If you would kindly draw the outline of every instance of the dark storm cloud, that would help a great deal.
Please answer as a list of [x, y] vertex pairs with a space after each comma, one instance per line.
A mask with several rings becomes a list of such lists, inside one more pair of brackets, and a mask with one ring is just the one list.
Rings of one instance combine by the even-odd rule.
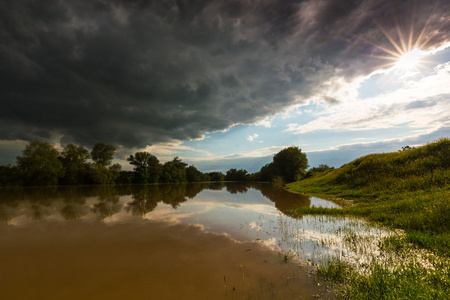
[[407, 33], [413, 20], [416, 37], [427, 22], [434, 29], [426, 47], [436, 46], [448, 39], [450, 2], [408, 1], [373, 0], [363, 1], [277, 1], [231, 1], [29, 1], [5, 0], [0, 3], [0, 140], [16, 140], [47, 139], [55, 135], [63, 135], [62, 142], [73, 142], [88, 146], [99, 140], [126, 147], [138, 147], [160, 142], [198, 138], [204, 133], [224, 129], [236, 123], [252, 123], [310, 96], [314, 87], [338, 74], [348, 78], [369, 73], [380, 61], [372, 57], [384, 53], [369, 42], [376, 42], [392, 49], [376, 22], [392, 35], [397, 37], [396, 24]]

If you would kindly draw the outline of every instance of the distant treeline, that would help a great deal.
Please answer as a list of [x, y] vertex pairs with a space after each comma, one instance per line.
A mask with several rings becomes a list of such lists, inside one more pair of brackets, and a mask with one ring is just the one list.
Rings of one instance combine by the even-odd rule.
[[116, 148], [112, 145], [100, 142], [94, 145], [91, 151], [84, 147], [68, 143], [60, 152], [46, 142], [34, 141], [29, 143], [18, 157], [15, 165], [0, 166], [0, 186], [34, 186], [128, 184], [173, 183], [201, 182], [210, 181], [262, 181], [291, 182], [301, 178], [306, 174], [305, 170], [308, 166], [307, 156], [297, 147], [292, 146], [282, 150], [273, 157], [273, 162], [262, 167], [260, 171], [252, 174], [243, 169], [230, 169], [225, 174], [221, 172], [214, 172], [204, 173], [198, 170], [195, 166], [187, 164], [177, 157], [163, 164], [160, 163], [157, 157], [147, 152], [138, 152], [127, 157], [127, 161], [134, 166], [134, 171], [123, 171], [120, 164], [112, 164]]

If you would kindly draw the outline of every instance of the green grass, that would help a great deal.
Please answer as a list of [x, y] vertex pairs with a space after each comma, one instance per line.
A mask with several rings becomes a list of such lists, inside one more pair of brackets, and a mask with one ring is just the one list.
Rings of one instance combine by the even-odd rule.
[[[334, 260], [319, 268], [319, 274], [340, 284], [342, 298], [349, 299], [447, 299], [450, 292], [450, 234], [450, 139], [445, 138], [421, 147], [399, 152], [368, 155], [357, 159], [339, 168], [314, 173], [311, 177], [287, 185], [286, 189], [292, 192], [323, 196], [329, 199], [340, 199], [340, 204], [344, 204], [342, 209], [316, 208], [301, 208], [296, 213], [307, 214], [343, 215], [362, 217], [371, 222], [377, 223], [392, 229], [401, 229], [405, 235], [389, 237], [390, 247], [384, 248], [385, 253], [395, 253], [400, 249], [406, 249], [408, 259], [394, 267], [385, 265], [375, 260], [368, 266], [366, 272], [362, 273], [344, 261]], [[429, 254], [430, 267], [419, 266], [415, 260], [416, 254], [415, 249], [425, 249]]]
[[340, 210], [332, 209], [310, 208], [299, 209], [298, 213], [313, 214], [330, 214], [351, 215], [363, 217], [370, 221], [375, 221], [392, 228], [405, 230], [411, 242], [442, 255], [450, 256], [450, 238], [449, 234], [450, 218], [450, 139], [442, 139], [438, 141], [421, 147], [399, 152], [367, 155], [344, 165], [340, 168], [314, 174], [312, 177], [287, 185], [287, 190], [294, 192], [316, 195], [320, 194], [333, 198], [342, 198], [352, 200], [351, 205]]

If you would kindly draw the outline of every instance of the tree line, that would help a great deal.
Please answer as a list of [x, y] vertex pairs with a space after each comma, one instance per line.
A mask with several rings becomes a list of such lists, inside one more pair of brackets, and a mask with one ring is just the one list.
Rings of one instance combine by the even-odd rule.
[[274, 156], [272, 162], [262, 167], [260, 171], [250, 174], [244, 169], [230, 169], [225, 174], [221, 172], [214, 172], [204, 173], [198, 170], [195, 166], [187, 164], [177, 157], [163, 164], [153, 155], [148, 152], [141, 151], [128, 156], [126, 160], [133, 166], [133, 171], [123, 171], [121, 165], [112, 163], [116, 149], [113, 145], [100, 142], [95, 144], [91, 151], [84, 147], [68, 143], [60, 152], [48, 143], [40, 141], [32, 141], [27, 144], [21, 155], [16, 157], [18, 162], [14, 165], [0, 166], [0, 186], [43, 186], [68, 185], [136, 184], [204, 182], [209, 181], [262, 181], [291, 182], [302, 178], [306, 173], [308, 162], [306, 155], [298, 147], [294, 146], [283, 149]]

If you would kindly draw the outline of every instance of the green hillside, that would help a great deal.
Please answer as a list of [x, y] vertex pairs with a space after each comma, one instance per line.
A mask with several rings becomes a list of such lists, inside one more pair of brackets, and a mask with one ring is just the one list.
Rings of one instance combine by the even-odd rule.
[[334, 199], [341, 203], [346, 208], [340, 209], [305, 208], [298, 213], [321, 214], [344, 214], [364, 217], [371, 221], [376, 221], [393, 228], [405, 229], [409, 241], [421, 247], [450, 257], [450, 240], [449, 236], [450, 218], [450, 139], [444, 138], [437, 141], [420, 147], [392, 153], [372, 154], [359, 158], [339, 168], [313, 172], [310, 177], [290, 184], [286, 187], [289, 191], [322, 196]]

